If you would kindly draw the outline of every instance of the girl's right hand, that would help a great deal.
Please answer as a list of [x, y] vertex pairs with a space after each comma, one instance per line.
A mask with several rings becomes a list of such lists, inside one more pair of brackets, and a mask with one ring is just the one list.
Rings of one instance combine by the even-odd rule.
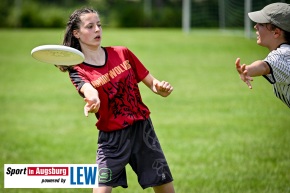
[[89, 113], [97, 113], [100, 107], [100, 100], [98, 99], [94, 99], [94, 100], [86, 98], [84, 98], [84, 99], [86, 103], [86, 105], [84, 107], [84, 113], [87, 118], [88, 114]]

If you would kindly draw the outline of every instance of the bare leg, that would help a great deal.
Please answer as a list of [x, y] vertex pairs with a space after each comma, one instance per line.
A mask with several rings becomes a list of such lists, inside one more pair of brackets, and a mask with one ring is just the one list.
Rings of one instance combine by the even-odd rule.
[[155, 193], [175, 193], [174, 186], [173, 188], [173, 184], [171, 181], [170, 183], [164, 184], [160, 186], [157, 186], [153, 187]]
[[112, 187], [107, 186], [103, 186], [103, 187], [94, 188], [93, 191], [93, 193], [111, 193], [112, 191]]

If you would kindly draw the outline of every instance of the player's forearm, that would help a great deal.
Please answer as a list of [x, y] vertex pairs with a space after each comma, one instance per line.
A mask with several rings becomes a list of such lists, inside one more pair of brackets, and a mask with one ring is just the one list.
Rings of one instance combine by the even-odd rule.
[[261, 60], [257, 60], [259, 61], [256, 61], [251, 64], [246, 66], [247, 74], [247, 75], [252, 77], [265, 75], [270, 73], [270, 68], [267, 63]]
[[154, 78], [151, 74], [149, 74], [141, 81], [149, 88], [150, 88], [151, 91], [155, 93], [156, 93], [156, 90], [154, 90], [154, 84], [157, 80], [159, 82], [158, 80]]
[[88, 99], [97, 101], [99, 98], [98, 92], [91, 84], [87, 83], [85, 83], [82, 87], [80, 91], [84, 94], [85, 98], [89, 98]]

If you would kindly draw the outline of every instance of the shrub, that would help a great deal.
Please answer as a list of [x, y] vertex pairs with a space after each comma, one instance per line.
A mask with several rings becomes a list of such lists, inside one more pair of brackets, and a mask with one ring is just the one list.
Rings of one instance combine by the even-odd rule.
[[21, 9], [14, 7], [10, 10], [12, 10], [8, 16], [7, 21], [7, 27], [14, 27], [35, 28], [52, 28], [65, 27], [66, 20], [68, 19], [68, 15], [66, 13], [65, 9], [61, 8], [51, 5], [43, 5], [33, 2], [24, 2], [21, 8]]

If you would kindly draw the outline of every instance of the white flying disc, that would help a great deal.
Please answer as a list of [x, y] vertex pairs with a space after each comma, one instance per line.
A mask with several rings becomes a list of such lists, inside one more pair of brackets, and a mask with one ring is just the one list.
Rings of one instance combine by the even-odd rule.
[[66, 46], [60, 45], [44, 45], [36, 47], [31, 51], [31, 53], [32, 57], [39, 61], [56, 65], [63, 65], [70, 66], [79, 64], [83, 62], [84, 60], [84, 54], [78, 50], [74, 48]]

